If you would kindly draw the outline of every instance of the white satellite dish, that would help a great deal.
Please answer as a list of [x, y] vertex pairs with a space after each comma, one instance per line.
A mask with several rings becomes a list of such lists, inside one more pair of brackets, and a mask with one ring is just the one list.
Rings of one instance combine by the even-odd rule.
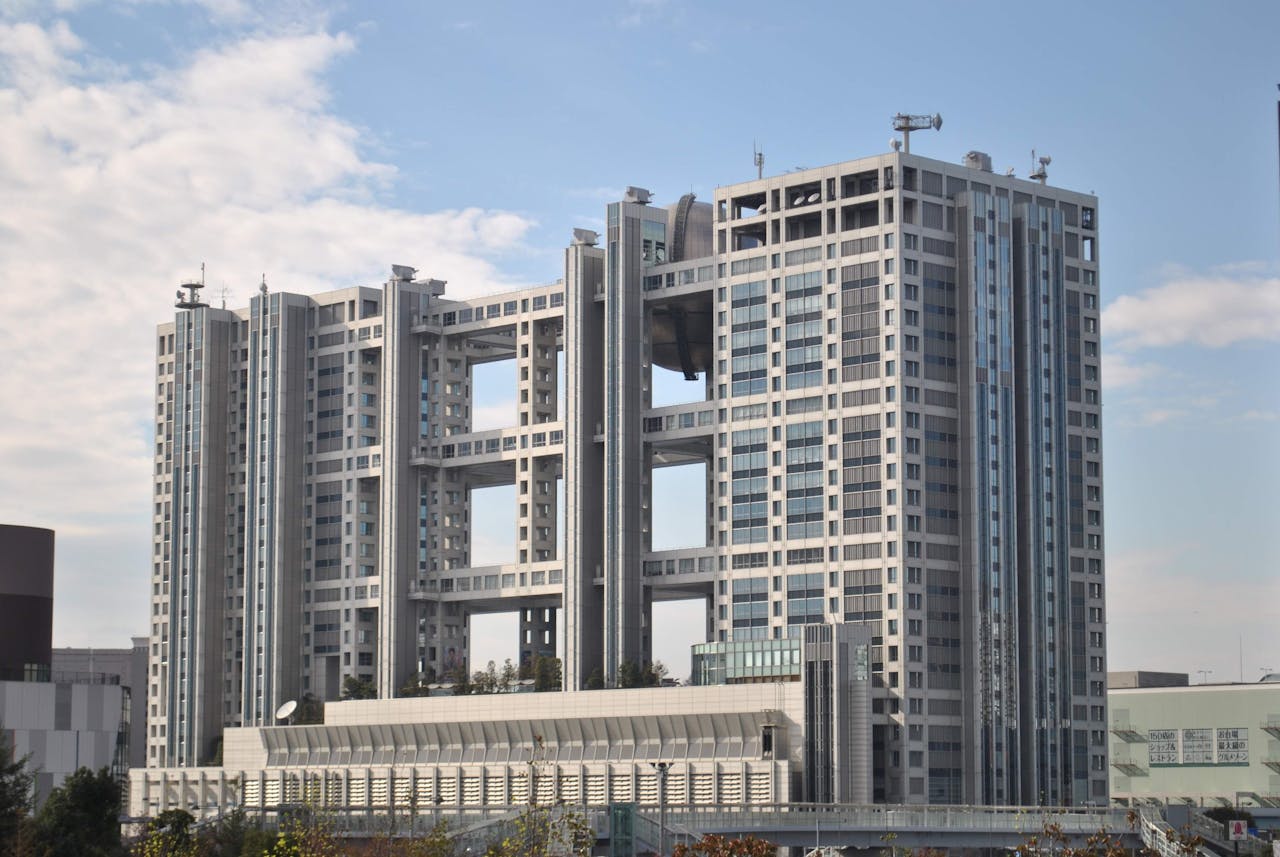
[[820, 193], [814, 193], [808, 196], [807, 201], [810, 204], [818, 202], [820, 198]]
[[805, 197], [802, 195], [798, 195], [793, 198], [792, 203], [793, 206], [797, 206], [801, 205], [804, 201]]
[[286, 720], [294, 713], [297, 708], [297, 700], [289, 700], [284, 703], [276, 710], [275, 714], [276, 720]]

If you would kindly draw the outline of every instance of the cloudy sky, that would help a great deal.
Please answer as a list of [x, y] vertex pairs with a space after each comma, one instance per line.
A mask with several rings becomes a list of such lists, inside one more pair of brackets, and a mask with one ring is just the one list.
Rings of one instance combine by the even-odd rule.
[[[0, 0], [0, 520], [58, 530], [55, 644], [119, 646], [147, 627], [153, 325], [172, 317], [173, 287], [206, 263], [213, 297], [241, 307], [264, 274], [272, 289], [304, 292], [382, 280], [393, 261], [448, 280], [450, 295], [467, 296], [556, 279], [571, 228], [600, 225], [604, 203], [628, 183], [651, 187], [660, 203], [752, 176], [751, 145], [760, 144], [770, 173], [885, 151], [894, 112], [942, 112], [944, 129], [915, 136], [915, 152], [952, 161], [975, 148], [1025, 175], [1034, 149], [1052, 155], [1050, 183], [1100, 195], [1109, 610], [1112, 669], [1212, 670], [1212, 680], [1256, 679], [1263, 667], [1280, 668], [1280, 381], [1280, 280], [1276, 114], [1280, 9], [1275, 3], [1191, 4], [1005, 4], [807, 4], [802, 15], [777, 2], [377, 3]], [[489, 619], [477, 625], [477, 650], [499, 658], [513, 648], [506, 627]], [[692, 540], [673, 492], [656, 530], [668, 546]], [[503, 414], [510, 390], [497, 390], [483, 404]], [[675, 630], [688, 615], [667, 610], [658, 621]]]

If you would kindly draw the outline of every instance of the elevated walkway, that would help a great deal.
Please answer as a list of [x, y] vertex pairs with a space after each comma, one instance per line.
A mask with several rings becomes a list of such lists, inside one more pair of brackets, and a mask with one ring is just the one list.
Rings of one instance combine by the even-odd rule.
[[[1077, 808], [775, 804], [668, 807], [666, 814], [666, 847], [711, 833], [729, 836], [753, 835], [780, 846], [835, 851], [926, 847], [1011, 849], [1042, 833], [1046, 826], [1055, 825], [1072, 846], [1101, 831], [1118, 839], [1128, 849], [1145, 845], [1164, 857], [1189, 857], [1156, 810]], [[384, 834], [407, 836], [429, 830], [440, 819], [448, 823], [453, 838], [476, 849], [508, 829], [528, 805], [457, 807], [441, 810], [376, 810], [336, 807], [329, 810], [337, 831], [352, 838]], [[633, 836], [637, 843], [652, 847], [658, 838], [659, 807], [648, 805], [636, 808]], [[601, 842], [609, 840], [610, 808], [604, 806], [542, 807], [552, 814], [574, 809], [584, 814]], [[267, 827], [278, 821], [279, 812], [268, 812], [262, 818]]]

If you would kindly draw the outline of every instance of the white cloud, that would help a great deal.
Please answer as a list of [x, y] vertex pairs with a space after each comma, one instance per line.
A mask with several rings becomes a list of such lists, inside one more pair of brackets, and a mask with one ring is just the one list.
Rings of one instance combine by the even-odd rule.
[[1245, 681], [1257, 680], [1261, 666], [1277, 666], [1271, 656], [1280, 644], [1280, 582], [1264, 574], [1237, 575], [1237, 570], [1219, 568], [1211, 564], [1220, 557], [1212, 544], [1181, 543], [1111, 555], [1107, 568], [1108, 640], [1109, 670], [1153, 669], [1186, 672], [1196, 681], [1196, 670], [1211, 669], [1210, 681], [1235, 681], [1243, 675]]
[[1280, 412], [1272, 410], [1268, 411], [1254, 409], [1250, 409], [1238, 415], [1235, 420], [1243, 422], [1275, 422], [1280, 420]]
[[1162, 373], [1161, 367], [1151, 363], [1134, 363], [1124, 354], [1117, 351], [1104, 351], [1102, 357], [1102, 366], [1101, 377], [1104, 388], [1111, 389], [1134, 386], [1150, 380]]
[[662, 19], [668, 19], [681, 16], [679, 10], [673, 7], [669, 0], [628, 0], [624, 7], [625, 11], [619, 21], [619, 25], [624, 28], [631, 28], [654, 23]]
[[1218, 348], [1252, 340], [1280, 340], [1280, 278], [1265, 275], [1252, 265], [1237, 265], [1204, 274], [1175, 271], [1164, 284], [1137, 294], [1121, 296], [1104, 309], [1103, 329], [1112, 345], [1127, 350], [1145, 347], [1163, 347], [1192, 344]]
[[[214, 294], [225, 284], [231, 306], [243, 306], [264, 271], [273, 290], [302, 291], [380, 281], [392, 262], [416, 265], [424, 274], [448, 280], [450, 296], [474, 295], [514, 286], [495, 267], [494, 257], [518, 246], [532, 223], [512, 213], [474, 209], [421, 213], [379, 205], [378, 194], [397, 177], [394, 168], [362, 157], [357, 130], [330, 111], [324, 75], [334, 59], [356, 48], [348, 36], [319, 33], [248, 37], [200, 52], [180, 67], [154, 69], [133, 79], [92, 75], [95, 60], [67, 24], [0, 23], [0, 272], [0, 364], [7, 370], [0, 391], [0, 521], [51, 526], [86, 543], [78, 555], [94, 557], [95, 568], [59, 566], [60, 617], [67, 611], [133, 613], [144, 632], [141, 587], [145, 586], [150, 486], [153, 326], [170, 317], [173, 289], [205, 260]], [[138, 590], [116, 587], [117, 603], [77, 601], [78, 581], [90, 574], [122, 573]], [[60, 635], [94, 623], [59, 621]], [[107, 535], [132, 537], [125, 549]], [[92, 641], [61, 636], [59, 643]]]
[[1144, 412], [1141, 416], [1139, 421], [1141, 425], [1150, 427], [1162, 424], [1181, 417], [1186, 416], [1187, 412], [1183, 410], [1171, 408], [1156, 408]]

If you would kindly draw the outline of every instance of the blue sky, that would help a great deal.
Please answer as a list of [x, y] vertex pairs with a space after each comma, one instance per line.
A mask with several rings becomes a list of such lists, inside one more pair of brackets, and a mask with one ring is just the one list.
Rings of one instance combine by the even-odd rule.
[[[1100, 195], [1110, 659], [1113, 668], [1212, 670], [1213, 679], [1257, 678], [1262, 667], [1280, 668], [1280, 454], [1275, 443], [1280, 425], [1280, 279], [1276, 112], [1280, 7], [1273, 3], [910, 4], [703, 2], [532, 3], [290, 3], [0, 0], [0, 403], [0, 520], [58, 529], [57, 644], [117, 646], [146, 629], [152, 326], [170, 316], [173, 285], [207, 261], [213, 290], [242, 306], [264, 271], [273, 288], [298, 291], [381, 281], [393, 261], [448, 279], [459, 297], [557, 278], [570, 229], [600, 224], [604, 203], [628, 183], [650, 187], [660, 203], [752, 176], [751, 145], [760, 144], [770, 173], [886, 151], [894, 112], [942, 112], [943, 130], [915, 135], [913, 152], [952, 161], [977, 148], [1025, 176], [1034, 150], [1052, 155], [1049, 183]], [[508, 640], [484, 640], [499, 627], [481, 622], [476, 648], [501, 656]], [[659, 519], [659, 531], [682, 537], [679, 522]], [[505, 390], [484, 404], [501, 413]]]

